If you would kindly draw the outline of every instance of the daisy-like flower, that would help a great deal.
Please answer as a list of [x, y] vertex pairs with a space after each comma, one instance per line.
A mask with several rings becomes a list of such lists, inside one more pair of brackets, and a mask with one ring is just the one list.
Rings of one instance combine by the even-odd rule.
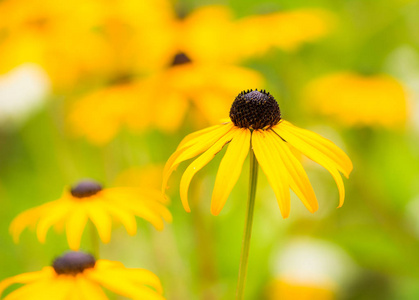
[[304, 169], [294, 153], [299, 152], [326, 168], [334, 178], [339, 190], [339, 208], [344, 203], [344, 186], [340, 172], [347, 178], [352, 170], [352, 163], [348, 156], [331, 141], [313, 132], [299, 128], [282, 119], [279, 107], [273, 96], [264, 91], [249, 90], [240, 93], [233, 102], [230, 112], [231, 121], [195, 132], [185, 137], [166, 164], [163, 177], [163, 191], [166, 187], [169, 177], [180, 163], [201, 154], [198, 158], [191, 163], [183, 174], [180, 184], [180, 194], [183, 205], [186, 211], [190, 211], [188, 200], [188, 189], [193, 176], [213, 158], [225, 145], [229, 143], [228, 148], [221, 162], [216, 178], [211, 203], [211, 214], [218, 215], [222, 209], [241, 172], [243, 163], [251, 147], [257, 160], [274, 191], [283, 217], [288, 217], [290, 210], [290, 198], [289, 187], [293, 190], [310, 212], [315, 212], [318, 208], [318, 203], [312, 187]]
[[11, 285], [16, 283], [25, 284], [5, 297], [4, 300], [33, 300], [38, 299], [55, 300], [80, 299], [107, 300], [108, 298], [102, 288], [103, 287], [115, 293], [132, 299], [155, 300], [164, 300], [162, 288], [159, 278], [153, 273], [145, 269], [131, 268], [125, 268], [123, 264], [119, 262], [106, 260], [97, 260], [91, 255], [80, 252], [69, 252], [55, 259], [52, 266], [44, 267], [41, 271], [25, 273], [3, 280], [0, 284], [0, 296], [5, 289]]
[[[312, 42], [328, 34], [333, 26], [333, 17], [329, 12], [318, 9], [303, 9], [248, 16], [240, 19], [234, 18], [231, 10], [226, 6], [205, 6], [198, 8], [183, 18], [177, 17], [168, 0], [149, 1], [122, 0], [113, 12], [111, 24], [126, 24], [119, 28], [131, 28], [133, 33], [127, 41], [119, 41], [118, 45], [129, 45], [130, 51], [121, 51], [122, 54], [130, 53], [134, 55], [129, 59], [119, 58], [130, 67], [123, 70], [132, 81], [114, 86], [105, 86], [99, 91], [92, 91], [88, 96], [78, 99], [73, 107], [69, 116], [69, 122], [75, 135], [84, 136], [90, 141], [97, 144], [103, 144], [110, 141], [122, 127], [126, 127], [136, 132], [152, 127], [168, 132], [178, 129], [182, 124], [189, 109], [193, 110], [198, 120], [192, 120], [200, 126], [216, 122], [223, 117], [222, 112], [228, 110], [232, 98], [236, 95], [236, 91], [252, 84], [263, 85], [264, 79], [260, 73], [238, 65], [249, 58], [261, 55], [274, 48], [293, 52], [306, 42]], [[101, 106], [104, 99], [117, 98], [113, 105]], [[137, 108], [132, 109], [132, 99], [136, 99]], [[99, 139], [96, 133], [100, 131], [103, 137]], [[95, 114], [91, 113], [91, 107], [95, 107]], [[127, 96], [126, 91], [131, 91], [131, 96]]]
[[135, 235], [137, 228], [135, 216], [142, 218], [149, 222], [158, 230], [162, 230], [164, 226], [163, 219], [170, 223], [173, 217], [165, 205], [166, 198], [160, 191], [141, 188], [111, 188], [103, 189], [101, 185], [94, 181], [86, 180], [79, 183], [69, 190], [65, 190], [61, 198], [59, 199], [25, 211], [17, 216], [10, 225], [10, 231], [16, 244], [21, 233], [28, 226], [36, 227], [36, 236], [41, 243], [45, 242], [47, 233], [51, 226], [59, 229], [65, 226], [69, 247], [73, 250], [78, 250], [84, 229], [89, 218], [97, 229], [100, 238], [105, 244], [110, 241], [113, 220], [119, 221], [126, 229], [129, 235]]
[[390, 128], [401, 127], [406, 123], [407, 117], [407, 94], [403, 86], [399, 81], [392, 77], [384, 74], [368, 75], [364, 75], [351, 72], [341, 72], [330, 74], [314, 80], [308, 85], [305, 91], [305, 97], [307, 105], [310, 110], [331, 118], [345, 126], [351, 126], [360, 127], [364, 126]]

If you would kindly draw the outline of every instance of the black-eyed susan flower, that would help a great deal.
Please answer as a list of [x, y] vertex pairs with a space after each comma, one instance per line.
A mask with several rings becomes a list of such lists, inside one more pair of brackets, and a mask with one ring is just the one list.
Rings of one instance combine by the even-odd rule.
[[[189, 108], [193, 110], [199, 127], [217, 122], [222, 118], [236, 92], [251, 84], [263, 85], [264, 78], [259, 72], [240, 66], [239, 63], [251, 57], [261, 55], [270, 49], [276, 48], [286, 51], [295, 51], [302, 43], [315, 41], [330, 32], [333, 23], [331, 14], [323, 10], [306, 9], [276, 12], [235, 19], [227, 6], [206, 6], [198, 8], [183, 18], [177, 17], [169, 2], [165, 0], [147, 1], [147, 5], [131, 0], [119, 1], [112, 15], [111, 24], [125, 24], [138, 34], [130, 35], [128, 41], [119, 41], [118, 45], [129, 45], [130, 51], [122, 51], [121, 53], [132, 53], [132, 49], [137, 49], [131, 59], [120, 59], [127, 62], [131, 69], [125, 68], [124, 72], [131, 78], [130, 82], [114, 86], [107, 85], [99, 91], [93, 91], [87, 96], [77, 100], [70, 113], [69, 122], [76, 136], [84, 136], [93, 143], [102, 144], [111, 140], [121, 128], [126, 127], [137, 132], [152, 127], [168, 132], [178, 129], [182, 124]], [[104, 96], [107, 100], [113, 97], [118, 99], [112, 105], [101, 106]], [[131, 109], [132, 101], [123, 99], [137, 99], [137, 108]], [[131, 95], [126, 97], [127, 85], [131, 86]], [[97, 132], [101, 131], [103, 137], [99, 140]], [[138, 41], [137, 45], [130, 45], [134, 41]], [[93, 105], [96, 113], [91, 113]], [[108, 125], [103, 129], [103, 122]]]
[[306, 172], [294, 153], [299, 152], [326, 168], [334, 178], [339, 190], [339, 208], [344, 203], [344, 185], [339, 171], [347, 178], [352, 170], [352, 163], [348, 156], [331, 141], [313, 132], [299, 128], [282, 119], [278, 104], [272, 95], [264, 91], [253, 91], [241, 92], [233, 102], [230, 112], [231, 121], [204, 129], [186, 136], [166, 164], [163, 177], [163, 189], [165, 189], [170, 175], [180, 163], [201, 154], [198, 158], [191, 163], [183, 174], [180, 184], [180, 194], [183, 205], [186, 211], [190, 211], [188, 200], [188, 189], [193, 176], [213, 158], [225, 145], [229, 145], [220, 165], [216, 178], [211, 203], [211, 214], [218, 215], [222, 209], [241, 172], [243, 163], [248, 154], [250, 147], [274, 191], [283, 217], [288, 217], [290, 210], [290, 200], [289, 187], [293, 190], [310, 212], [315, 212], [318, 208], [318, 203], [312, 187], [308, 179]]
[[82, 252], [69, 252], [55, 259], [52, 266], [44, 267], [41, 271], [25, 273], [3, 280], [0, 284], [0, 296], [6, 288], [15, 283], [26, 284], [12, 292], [3, 299], [8, 300], [29, 300], [33, 299], [58, 300], [75, 299], [108, 300], [108, 298], [102, 287], [115, 293], [133, 299], [156, 300], [164, 300], [162, 288], [159, 278], [153, 273], [145, 269], [133, 268], [125, 268], [123, 264], [119, 262], [100, 259], [96, 261], [93, 256]]
[[171, 214], [165, 205], [166, 199], [160, 191], [143, 188], [136, 188], [120, 187], [103, 189], [101, 185], [91, 180], [84, 180], [70, 189], [66, 189], [60, 199], [50, 202], [23, 212], [14, 219], [9, 228], [15, 242], [19, 241], [20, 234], [27, 227], [32, 226], [36, 227], [36, 236], [41, 243], [45, 242], [48, 230], [53, 226], [57, 228], [65, 227], [68, 243], [71, 250], [78, 250], [83, 232], [89, 219], [97, 229], [100, 239], [105, 243], [110, 242], [112, 224], [113, 220], [118, 221], [124, 226], [130, 235], [135, 235], [137, 228], [135, 216], [140, 217], [151, 223], [158, 230], [162, 230], [164, 226], [163, 220], [170, 222], [172, 218]]
[[388, 75], [383, 74], [369, 75], [364, 75], [351, 72], [340, 72], [327, 75], [314, 80], [307, 86], [304, 95], [308, 108], [314, 112], [331, 118], [337, 122], [345, 126], [363, 127], [364, 126], [373, 127], [392, 128], [401, 127], [406, 123], [407, 117], [407, 94], [402, 84], [394, 78]]

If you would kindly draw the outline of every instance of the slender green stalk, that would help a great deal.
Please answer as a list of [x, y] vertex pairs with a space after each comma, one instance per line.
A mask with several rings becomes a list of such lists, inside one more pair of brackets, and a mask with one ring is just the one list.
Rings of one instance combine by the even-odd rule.
[[99, 237], [95, 227], [93, 223], [91, 222], [89, 222], [90, 228], [90, 233], [91, 247], [92, 255], [97, 259], [99, 259], [100, 252], [99, 249]]
[[236, 293], [236, 300], [242, 300], [244, 297], [244, 292], [248, 261], [250, 244], [251, 235], [253, 220], [253, 216], [257, 183], [258, 169], [258, 163], [255, 156], [252, 147], [250, 150], [250, 168], [249, 187], [249, 191], [245, 224], [241, 255], [240, 261], [238, 283]]

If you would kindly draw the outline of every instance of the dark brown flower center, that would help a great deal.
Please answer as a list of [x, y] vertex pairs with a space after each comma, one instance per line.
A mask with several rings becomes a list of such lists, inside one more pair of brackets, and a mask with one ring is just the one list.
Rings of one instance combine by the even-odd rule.
[[253, 129], [262, 129], [266, 127], [270, 127], [278, 124], [281, 119], [281, 115], [279, 107], [276, 101], [272, 95], [264, 90], [258, 91], [249, 90], [247, 91], [243, 91], [235, 98], [230, 111], [230, 119], [237, 127]]
[[79, 273], [82, 273], [85, 269], [90, 268], [94, 268], [96, 261], [92, 255], [81, 252], [68, 252], [62, 256], [55, 259], [52, 265], [55, 271], [58, 275], [63, 274], [71, 275], [75, 275]]
[[71, 192], [72, 196], [79, 198], [82, 198], [91, 196], [96, 194], [100, 191], [102, 190], [102, 186], [98, 183], [92, 180], [83, 180], [76, 185], [71, 188]]
[[172, 62], [171, 66], [175, 66], [184, 64], [191, 63], [191, 60], [185, 53], [181, 52], [177, 54], [176, 54]]

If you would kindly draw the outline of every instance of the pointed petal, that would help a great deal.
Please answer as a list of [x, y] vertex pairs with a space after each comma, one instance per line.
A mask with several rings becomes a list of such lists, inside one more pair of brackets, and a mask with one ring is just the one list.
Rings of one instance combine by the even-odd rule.
[[136, 234], [137, 230], [137, 226], [136, 222], [135, 217], [129, 210], [125, 209], [118, 205], [111, 203], [113, 202], [107, 201], [103, 201], [102, 205], [107, 211], [107, 212], [120, 222], [126, 229], [128, 233], [128, 234], [132, 236]]
[[205, 152], [191, 163], [185, 171], [181, 179], [180, 186], [180, 194], [181, 200], [185, 210], [190, 213], [190, 208], [188, 202], [188, 191], [189, 185], [195, 173], [199, 171], [203, 167], [210, 161], [214, 158], [214, 157], [238, 132], [236, 128], [234, 128], [228, 132], [217, 141]]
[[25, 228], [31, 225], [35, 225], [36, 223], [42, 216], [47, 215], [49, 210], [55, 207], [57, 201], [49, 202], [37, 207], [32, 208], [21, 213], [16, 217], [13, 220], [9, 228], [9, 231], [12, 236], [15, 243], [18, 243], [20, 235]]
[[103, 272], [94, 271], [92, 272], [86, 272], [86, 276], [90, 279], [102, 285], [106, 288], [116, 293], [124, 296], [129, 298], [149, 300], [164, 300], [164, 297], [159, 294], [155, 291], [150, 288], [136, 284], [114, 275], [110, 274], [110, 272], [103, 273]]
[[347, 179], [353, 168], [353, 165], [349, 157], [338, 147], [334, 143], [318, 134], [308, 130], [297, 127], [286, 121], [282, 121], [279, 126], [283, 129], [297, 136], [302, 140], [308, 144], [322, 152], [326, 156], [330, 158], [336, 165], [337, 169], [343, 173]]
[[145, 285], [150, 286], [155, 289], [158, 293], [162, 294], [163, 292], [162, 286], [160, 280], [155, 274], [148, 270], [144, 269], [131, 269], [123, 267], [116, 267], [111, 269], [102, 271], [103, 276], [115, 276], [138, 285]]
[[51, 278], [55, 276], [55, 272], [52, 267], [46, 267], [41, 270], [41, 271], [25, 273], [15, 276], [6, 279], [0, 282], [0, 296], [5, 289], [11, 285], [17, 283], [29, 283], [41, 280], [43, 280]]
[[322, 166], [331, 174], [335, 181], [337, 185], [339, 192], [339, 208], [343, 205], [344, 201], [345, 191], [343, 182], [337, 168], [338, 167], [336, 163], [326, 155], [318, 149], [314, 147], [298, 136], [294, 134], [285, 128], [282, 128], [281, 124], [274, 128], [275, 132], [284, 139], [292, 146], [309, 158]]
[[286, 168], [279, 153], [274, 149], [272, 147], [266, 132], [259, 130], [254, 130], [252, 134], [252, 144], [255, 155], [273, 190], [276, 196], [279, 207], [283, 218], [287, 218], [289, 216], [290, 208], [289, 178]]
[[72, 204], [68, 201], [57, 201], [55, 206], [50, 209], [48, 213], [43, 216], [40, 220], [37, 226], [36, 232], [38, 240], [42, 243], [44, 243], [46, 238], [47, 233], [50, 227], [64, 219], [71, 209], [70, 205]]
[[66, 222], [66, 227], [67, 239], [70, 249], [76, 251], [79, 249], [80, 245], [81, 237], [87, 222], [88, 218], [86, 213], [85, 208], [80, 205], [80, 206], [75, 209], [69, 216]]
[[97, 229], [99, 236], [103, 243], [109, 243], [111, 238], [112, 221], [111, 218], [104, 207], [102, 205], [102, 201], [90, 201], [85, 203], [87, 214], [90, 219], [93, 223]]
[[249, 129], [237, 129], [236, 134], [231, 141], [221, 162], [217, 174], [211, 202], [211, 213], [214, 215], [218, 215], [224, 206], [227, 199], [238, 179], [241, 173], [243, 163], [247, 156], [249, 150], [251, 133]]
[[267, 131], [267, 136], [271, 143], [277, 150], [284, 163], [290, 178], [290, 187], [295, 193], [302, 201], [308, 210], [313, 213], [318, 209], [318, 203], [314, 192], [310, 182], [306, 173], [303, 167], [300, 162], [293, 154], [287, 143], [282, 140], [276, 133], [272, 131], [271, 132]]
[[84, 275], [80, 274], [81, 275], [77, 275], [76, 282], [77, 286], [77, 290], [79, 290], [84, 297], [83, 298], [87, 300], [89, 299], [100, 300], [108, 300], [108, 298], [102, 289], [96, 282], [92, 282], [86, 279]]
[[212, 130], [205, 133], [189, 140], [182, 145], [182, 148], [178, 148], [172, 155], [167, 162], [164, 168], [164, 172], [163, 176], [162, 187], [163, 192], [165, 191], [169, 177], [179, 164], [184, 161], [194, 157], [205, 151], [209, 148], [218, 140], [231, 130], [233, 126], [231, 122], [214, 128]]

